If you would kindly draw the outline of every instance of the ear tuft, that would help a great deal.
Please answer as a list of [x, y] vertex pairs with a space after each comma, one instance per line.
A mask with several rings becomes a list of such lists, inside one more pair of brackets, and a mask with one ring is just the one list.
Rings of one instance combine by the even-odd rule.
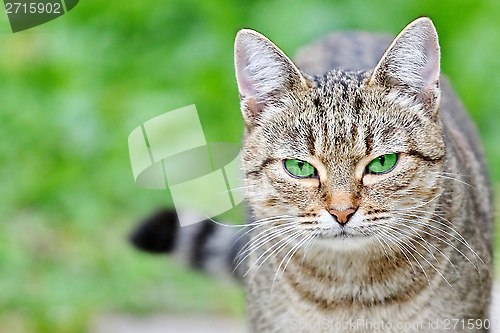
[[390, 46], [376, 67], [369, 83], [381, 85], [397, 91], [399, 97], [404, 98], [409, 98], [418, 103], [423, 103], [426, 107], [437, 108], [437, 104], [440, 96], [439, 84], [440, 66], [440, 49], [436, 30], [431, 20], [427, 16], [416, 20], [409, 24], [396, 38]]
[[243, 115], [247, 124], [255, 125], [266, 106], [274, 101], [278, 100], [285, 92], [299, 85], [304, 84], [305, 80], [298, 69], [288, 57], [274, 44], [264, 36], [257, 32], [249, 29], [243, 29], [238, 32], [235, 41], [235, 68], [242, 107]]

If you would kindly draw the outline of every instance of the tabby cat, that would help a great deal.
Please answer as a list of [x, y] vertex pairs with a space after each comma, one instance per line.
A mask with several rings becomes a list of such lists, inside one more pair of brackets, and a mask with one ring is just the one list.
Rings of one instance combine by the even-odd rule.
[[[436, 31], [430, 18], [420, 18], [408, 25], [392, 42], [383, 35], [363, 33], [336, 33], [300, 51], [295, 65], [281, 50], [264, 36], [252, 30], [241, 30], [237, 35], [235, 45], [235, 67], [245, 127], [242, 163], [253, 221], [235, 246], [242, 251], [227, 251], [230, 243], [227, 229], [208, 222], [180, 229], [170, 226], [167, 250], [182, 253], [194, 266], [210, 269], [209, 261], [223, 265], [236, 257], [236, 270], [244, 281], [250, 332], [421, 332], [486, 331], [491, 285], [492, 239], [492, 202], [483, 155], [474, 127], [445, 79], [440, 76], [440, 50]], [[187, 232], [194, 241], [192, 255], [186, 250]], [[468, 326], [468, 319], [474, 319], [474, 325]]]

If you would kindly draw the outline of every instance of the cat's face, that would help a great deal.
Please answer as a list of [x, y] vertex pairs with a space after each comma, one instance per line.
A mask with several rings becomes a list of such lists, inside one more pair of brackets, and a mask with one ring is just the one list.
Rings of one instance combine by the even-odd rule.
[[401, 33], [384, 56], [375, 70], [368, 72], [351, 73], [335, 70], [324, 77], [312, 78], [302, 74], [278, 48], [264, 37], [248, 30], [239, 33], [236, 43], [236, 69], [246, 127], [243, 154], [243, 165], [247, 178], [248, 199], [258, 219], [279, 217], [264, 225], [270, 227], [282, 224], [314, 235], [324, 243], [350, 248], [372, 244], [380, 233], [387, 233], [389, 225], [401, 229], [403, 234], [413, 232], [400, 221], [420, 210], [431, 209], [439, 192], [444, 150], [441, 125], [437, 115], [440, 93], [438, 85], [439, 69], [439, 49], [434, 28], [428, 19], [419, 19]]

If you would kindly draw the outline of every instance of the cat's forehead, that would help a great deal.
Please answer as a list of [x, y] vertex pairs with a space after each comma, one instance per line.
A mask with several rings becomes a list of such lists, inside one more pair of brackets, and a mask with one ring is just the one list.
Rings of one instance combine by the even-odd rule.
[[[284, 112], [285, 121], [280, 120], [275, 130], [279, 135], [279, 139], [289, 152], [300, 153], [304, 158], [306, 154], [336, 160], [356, 159], [380, 151], [382, 154], [386, 150], [405, 143], [409, 138], [404, 124], [408, 124], [406, 115], [395, 117], [383, 97], [383, 93], [379, 94], [369, 89], [366, 83], [370, 76], [370, 72], [349, 72], [338, 70], [333, 70], [324, 76], [311, 78], [312, 88], [293, 102], [297, 104], [292, 108], [292, 112]], [[286, 123], [286, 128], [281, 127]]]
[[368, 104], [372, 104], [372, 98], [367, 97], [365, 83], [369, 77], [367, 72], [348, 72], [340, 70], [333, 70], [323, 76], [313, 78], [314, 86], [305, 97], [313, 101], [302, 109], [307, 115], [307, 119], [315, 119], [316, 125], [321, 125], [328, 130], [323, 132], [327, 137], [335, 141], [339, 140], [343, 137], [350, 137], [360, 126], [363, 127], [368, 120], [374, 116], [369, 114], [373, 108]]

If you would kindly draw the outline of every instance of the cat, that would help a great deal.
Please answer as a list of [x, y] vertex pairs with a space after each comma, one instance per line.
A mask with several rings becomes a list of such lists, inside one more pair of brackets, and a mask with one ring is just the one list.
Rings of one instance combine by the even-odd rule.
[[138, 247], [152, 251], [149, 228], [157, 221], [164, 220], [169, 240], [159, 245], [160, 252], [173, 251], [198, 268], [222, 267], [235, 260], [232, 268], [244, 284], [250, 332], [369, 332], [381, 329], [390, 332], [481, 332], [486, 331], [491, 289], [493, 214], [491, 194], [483, 154], [475, 129], [447, 80], [440, 75], [440, 50], [437, 33], [431, 19], [424, 17], [411, 22], [392, 42], [385, 35], [353, 32], [333, 34], [301, 50], [293, 63], [272, 41], [252, 30], [240, 30], [235, 40], [235, 67], [245, 128], [242, 153], [242, 166], [246, 179], [247, 198], [252, 217], [248, 231], [237, 238], [235, 249], [228, 251], [234, 235], [225, 228], [208, 221], [185, 228], [174, 227], [175, 217], [162, 213], [149, 221], [134, 234], [133, 241]]

